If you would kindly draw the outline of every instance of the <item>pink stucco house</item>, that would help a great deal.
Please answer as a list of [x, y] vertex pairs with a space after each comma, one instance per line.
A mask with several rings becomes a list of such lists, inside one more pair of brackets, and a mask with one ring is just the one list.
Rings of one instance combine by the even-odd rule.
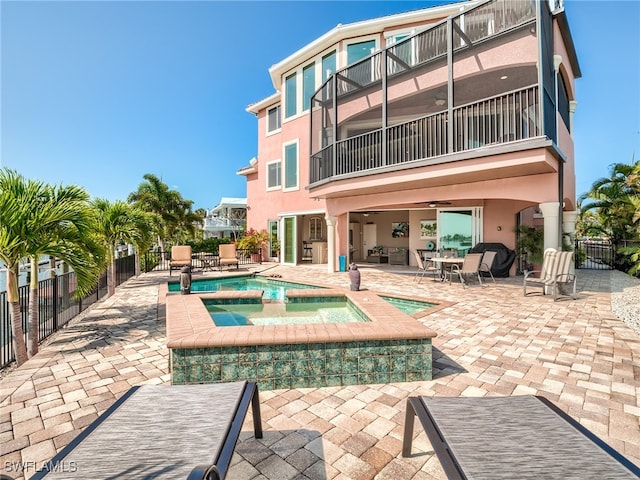
[[576, 216], [573, 131], [573, 115], [575, 108], [575, 81], [581, 74], [562, 2], [522, 0], [472, 0], [338, 26], [268, 69], [276, 92], [246, 108], [258, 118], [258, 156], [238, 172], [247, 178], [247, 227], [268, 229], [279, 242], [281, 263], [296, 264], [305, 261], [327, 264], [328, 271], [338, 271], [340, 255], [357, 262], [376, 261], [373, 247], [382, 246], [392, 262], [413, 264], [412, 250], [454, 248], [462, 254], [478, 242], [498, 242], [515, 249], [517, 225], [540, 223], [544, 227], [544, 247], [559, 247], [564, 234], [573, 233]]

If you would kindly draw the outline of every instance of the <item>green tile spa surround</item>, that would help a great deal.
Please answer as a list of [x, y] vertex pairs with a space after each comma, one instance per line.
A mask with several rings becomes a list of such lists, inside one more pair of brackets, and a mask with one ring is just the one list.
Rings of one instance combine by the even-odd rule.
[[243, 379], [257, 381], [261, 389], [268, 390], [286, 388], [298, 388], [432, 380], [432, 357], [431, 338], [410, 340], [381, 340], [352, 342], [235, 346], [171, 349], [171, 376], [173, 384], [216, 383]]

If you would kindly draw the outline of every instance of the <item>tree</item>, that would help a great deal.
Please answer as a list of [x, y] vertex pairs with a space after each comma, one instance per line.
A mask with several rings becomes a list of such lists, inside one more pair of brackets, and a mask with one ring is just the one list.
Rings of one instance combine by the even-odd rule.
[[93, 204], [97, 217], [95, 234], [108, 251], [108, 257], [109, 265], [107, 271], [108, 296], [112, 296], [115, 292], [116, 278], [115, 274], [116, 246], [123, 244], [131, 244], [139, 246], [143, 246], [150, 243], [149, 229], [148, 224], [152, 217], [148, 214], [122, 201], [111, 203], [105, 199], [94, 199]]
[[[591, 211], [596, 213], [598, 222], [591, 221], [591, 227], [599, 224], [604, 232], [609, 236], [615, 246], [621, 245], [623, 241], [629, 241], [636, 242], [640, 241], [640, 161], [635, 160], [630, 164], [617, 163], [610, 166], [610, 176], [596, 180], [589, 191], [580, 197], [582, 216]], [[634, 262], [634, 253], [639, 247], [627, 247], [617, 251], [626, 257], [627, 261]], [[640, 266], [636, 265], [635, 272]]]
[[43, 255], [61, 259], [74, 271], [77, 281], [76, 296], [86, 295], [96, 285], [101, 266], [104, 265], [105, 252], [101, 245], [96, 242], [93, 234], [94, 218], [87, 192], [79, 186], [53, 186], [36, 183], [39, 193], [33, 197], [25, 231], [29, 235], [25, 237], [26, 249], [31, 261], [31, 271], [29, 305], [29, 338], [28, 353], [30, 358], [38, 352], [39, 312], [39, 260]]
[[93, 286], [92, 282], [97, 276], [101, 250], [91, 243], [91, 236], [88, 232], [91, 218], [87, 211], [87, 195], [78, 187], [52, 187], [42, 182], [26, 179], [13, 170], [3, 169], [0, 173], [0, 258], [7, 266], [7, 292], [10, 309], [13, 344], [17, 364], [22, 365], [28, 358], [22, 323], [21, 307], [19, 303], [18, 272], [20, 260], [32, 257], [32, 268], [29, 335], [32, 355], [37, 351], [38, 325], [38, 304], [37, 285], [38, 259], [41, 254], [53, 255], [66, 261], [73, 267], [78, 279], [78, 295], [85, 293]]
[[175, 236], [180, 241], [185, 229], [187, 234], [192, 233], [195, 228], [193, 224], [199, 217], [194, 216], [192, 209], [193, 202], [185, 200], [179, 192], [169, 189], [168, 185], [156, 176], [152, 174], [146, 174], [142, 177], [146, 180], [140, 184], [137, 191], [129, 195], [128, 201], [140, 210], [154, 215], [153, 225], [157, 236], [157, 240], [162, 252], [165, 252], [165, 241]]

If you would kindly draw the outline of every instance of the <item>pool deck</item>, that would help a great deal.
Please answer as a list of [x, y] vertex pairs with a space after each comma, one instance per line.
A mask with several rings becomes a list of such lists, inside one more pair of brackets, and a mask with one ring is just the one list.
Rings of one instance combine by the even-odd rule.
[[[521, 277], [498, 279], [496, 285], [462, 287], [424, 279], [420, 284], [413, 281], [414, 270], [378, 264], [360, 267], [363, 287], [375, 292], [451, 303], [418, 320], [434, 331], [433, 381], [260, 391], [264, 432], [263, 440], [252, 439], [250, 417], [246, 421], [227, 480], [348, 479], [441, 479], [446, 478], [423, 432], [417, 434], [411, 459], [400, 456], [406, 399], [411, 395], [450, 396], [483, 396], [534, 394], [546, 397], [636, 464], [640, 466], [640, 336], [611, 313], [611, 277], [621, 272], [578, 270], [579, 299], [555, 301], [547, 295], [522, 296]], [[120, 286], [113, 297], [94, 305], [49, 340], [38, 355], [19, 368], [4, 373], [0, 385], [0, 472], [15, 478], [29, 478], [38, 466], [50, 459], [133, 385], [167, 383], [169, 379], [165, 305], [160, 290], [169, 278], [168, 271], [143, 275]], [[289, 267], [263, 265], [259, 268], [286, 280], [346, 288], [350, 281], [345, 273], [326, 274], [326, 265]]]

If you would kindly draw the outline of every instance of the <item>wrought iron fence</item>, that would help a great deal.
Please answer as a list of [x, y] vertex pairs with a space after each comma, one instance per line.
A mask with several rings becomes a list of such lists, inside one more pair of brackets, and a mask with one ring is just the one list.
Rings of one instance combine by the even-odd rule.
[[[151, 250], [145, 253], [141, 263], [141, 269], [144, 272], [159, 271], [169, 271], [171, 258], [170, 252]], [[213, 268], [218, 266], [219, 252], [196, 252], [192, 254], [192, 270], [200, 269]], [[241, 265], [261, 264], [263, 261], [262, 254], [248, 249], [237, 249], [236, 254], [240, 266]]]
[[[69, 272], [46, 279], [38, 282], [38, 338], [41, 342], [66, 325], [70, 320], [107, 294], [107, 277], [106, 273], [100, 276], [97, 283], [90, 293], [80, 298], [76, 298], [77, 280], [74, 272]], [[7, 292], [3, 290], [0, 294], [0, 368], [4, 368], [15, 360], [11, 324], [10, 305], [8, 301]], [[18, 301], [20, 308], [22, 327], [26, 342], [29, 334], [28, 316], [29, 316], [30, 285], [25, 285], [18, 288]], [[135, 275], [135, 255], [127, 256], [116, 260], [116, 284], [119, 285]]]
[[575, 268], [584, 269], [610, 270], [615, 268], [616, 256], [616, 249], [614, 244], [608, 239], [577, 239], [575, 243]]

